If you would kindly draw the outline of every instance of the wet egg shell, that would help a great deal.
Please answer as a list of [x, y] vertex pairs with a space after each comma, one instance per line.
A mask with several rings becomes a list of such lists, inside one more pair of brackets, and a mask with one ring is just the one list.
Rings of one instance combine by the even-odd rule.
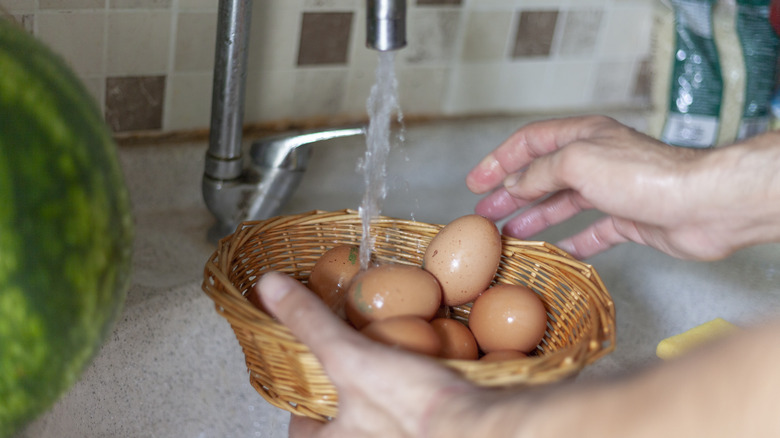
[[481, 350], [486, 353], [499, 350], [516, 350], [524, 352], [532, 351], [539, 343], [543, 337], [546, 329], [547, 314], [543, 302], [536, 293], [524, 286], [505, 284], [500, 284], [492, 287], [480, 295], [474, 302], [471, 309], [468, 322], [470, 329], [474, 335]]
[[416, 266], [397, 264], [386, 264], [373, 267], [359, 274], [353, 280], [347, 292], [346, 309], [346, 314], [350, 322], [359, 329], [372, 321], [402, 315], [418, 316], [428, 321], [433, 318], [439, 308], [441, 301], [441, 290], [437, 281], [431, 274]]
[[353, 278], [360, 272], [359, 247], [352, 245], [339, 245], [327, 251], [317, 260], [308, 278], [308, 287], [314, 292], [338, 315], [345, 319], [344, 306], [346, 291]]
[[513, 350], [498, 350], [486, 354], [478, 360], [486, 362], [497, 362], [516, 359], [526, 358], [528, 356], [524, 353], [519, 351]]
[[442, 348], [441, 340], [431, 324], [418, 316], [397, 316], [371, 322], [362, 329], [361, 333], [374, 340], [390, 346], [397, 346], [409, 351], [432, 356], [437, 356]]
[[499, 265], [502, 247], [501, 236], [495, 224], [489, 220], [479, 215], [467, 215], [454, 220], [441, 229], [428, 245], [424, 254], [423, 268], [434, 275], [441, 285], [444, 303], [449, 306], [458, 306], [472, 301], [489, 286], [495, 275]]
[[455, 359], [474, 360], [478, 358], [478, 347], [475, 338], [469, 329], [463, 324], [453, 319], [445, 318], [435, 318], [430, 324], [442, 341], [442, 347], [439, 356], [448, 359]]

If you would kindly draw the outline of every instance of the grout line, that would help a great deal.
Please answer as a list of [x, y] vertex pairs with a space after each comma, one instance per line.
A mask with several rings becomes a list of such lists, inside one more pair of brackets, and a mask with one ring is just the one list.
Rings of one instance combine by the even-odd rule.
[[457, 27], [456, 39], [453, 45], [452, 57], [446, 67], [446, 84], [443, 93], [443, 98], [439, 105], [439, 111], [443, 114], [449, 114], [453, 112], [455, 91], [452, 91], [457, 89], [456, 79], [459, 75], [457, 74], [462, 66], [463, 52], [465, 45], [468, 21], [470, 14], [471, 8], [468, 7], [470, 2], [468, 0], [464, 0], [460, 7], [460, 14]]
[[169, 37], [169, 45], [167, 69], [165, 83], [165, 88], [163, 110], [161, 125], [161, 130], [165, 131], [170, 124], [172, 108], [173, 88], [173, 80], [175, 69], [176, 50], [177, 42], [179, 10], [179, 0], [171, 0], [170, 12], [171, 14], [171, 25]]
[[105, 120], [106, 114], [106, 104], [108, 69], [109, 45], [109, 24], [110, 2], [113, 0], [106, 0], [103, 9], [103, 41], [101, 69], [100, 86], [99, 88], [101, 92], [99, 102], [101, 113]]

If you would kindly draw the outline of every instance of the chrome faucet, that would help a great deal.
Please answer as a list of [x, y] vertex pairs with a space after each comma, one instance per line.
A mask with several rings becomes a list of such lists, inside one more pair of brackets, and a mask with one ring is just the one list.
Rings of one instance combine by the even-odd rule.
[[406, 46], [406, 0], [367, 0], [366, 47], [380, 51], [388, 51], [401, 49]]
[[[205, 159], [205, 167], [202, 183], [203, 197], [206, 205], [217, 220], [217, 224], [209, 231], [209, 239], [214, 241], [234, 231], [237, 225], [243, 221], [268, 218], [277, 213], [299, 184], [309, 160], [313, 144], [340, 137], [365, 134], [365, 128], [357, 126], [311, 131], [298, 131], [258, 140], [252, 143], [247, 164], [243, 159], [242, 135], [247, 58], [252, 0], [219, 0], [209, 144]], [[366, 47], [380, 51], [396, 50], [405, 46], [406, 0], [367, 0]]]

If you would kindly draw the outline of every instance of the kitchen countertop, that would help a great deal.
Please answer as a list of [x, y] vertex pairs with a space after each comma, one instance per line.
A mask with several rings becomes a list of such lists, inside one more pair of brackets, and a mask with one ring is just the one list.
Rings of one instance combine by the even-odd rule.
[[[214, 221], [202, 202], [200, 188], [205, 143], [127, 146], [119, 150], [133, 202], [136, 228], [133, 278], [123, 313], [107, 343], [78, 383], [48, 412], [22, 432], [20, 437], [286, 437], [288, 414], [267, 404], [249, 384], [243, 354], [228, 323], [215, 312], [212, 301], [200, 290], [203, 268], [214, 247], [205, 236]], [[583, 370], [580, 380], [605, 378], [639, 369], [659, 361], [654, 354], [659, 340], [720, 316], [740, 326], [756, 323], [780, 314], [780, 245], [766, 245], [743, 250], [720, 262], [681, 261], [636, 244], [625, 244], [590, 259], [614, 299], [617, 316], [617, 349], [610, 355]], [[406, 127], [405, 141], [396, 147], [389, 162], [389, 194], [382, 214], [440, 224], [471, 212], [478, 198], [466, 190], [463, 179], [468, 169], [531, 117], [499, 117], [412, 124]], [[299, 213], [317, 208], [331, 210], [357, 207], [362, 196], [362, 177], [354, 171], [365, 150], [363, 138], [354, 138], [317, 145], [310, 167], [299, 188], [281, 214]], [[586, 214], [539, 235], [537, 239], [554, 242], [596, 217]], [[641, 130], [645, 123], [641, 113], [621, 112], [616, 118]]]

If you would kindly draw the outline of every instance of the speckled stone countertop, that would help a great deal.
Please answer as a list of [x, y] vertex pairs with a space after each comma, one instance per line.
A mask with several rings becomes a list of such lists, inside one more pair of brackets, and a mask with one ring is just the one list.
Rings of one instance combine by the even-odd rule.
[[[286, 437], [288, 414], [269, 405], [250, 387], [242, 353], [229, 324], [215, 312], [212, 301], [200, 290], [203, 268], [214, 247], [205, 236], [213, 221], [201, 198], [200, 189], [205, 143], [122, 147], [121, 157], [134, 205], [136, 230], [133, 280], [122, 316], [106, 345], [75, 387], [48, 412], [22, 432], [21, 437]], [[583, 370], [578, 379], [595, 379], [629, 372], [656, 362], [655, 347], [660, 340], [719, 316], [743, 326], [780, 314], [780, 245], [767, 245], [744, 250], [723, 261], [711, 263], [680, 261], [639, 245], [624, 244], [590, 260], [616, 302], [618, 343], [615, 352]], [[462, 179], [472, 165], [530, 118], [505, 117], [408, 125], [404, 142], [391, 154], [389, 194], [382, 214], [442, 224], [471, 211], [478, 198], [467, 190]], [[318, 145], [304, 181], [282, 213], [299, 213], [317, 208], [331, 210], [357, 207], [362, 196], [362, 177], [356, 173], [356, 163], [366, 150], [362, 138]], [[539, 240], [556, 241], [595, 216], [587, 214], [537, 236]], [[615, 118], [641, 129], [645, 120], [640, 114], [623, 113]]]

